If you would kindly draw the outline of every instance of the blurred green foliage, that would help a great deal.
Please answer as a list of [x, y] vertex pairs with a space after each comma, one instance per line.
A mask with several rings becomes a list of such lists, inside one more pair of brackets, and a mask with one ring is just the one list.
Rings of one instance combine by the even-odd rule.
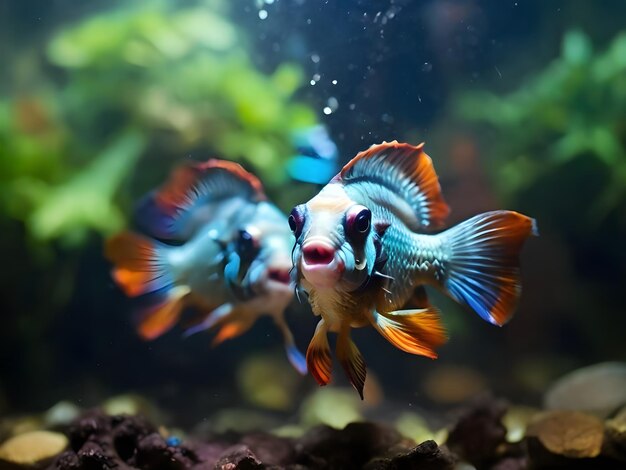
[[518, 90], [500, 97], [490, 92], [470, 92], [459, 96], [457, 112], [465, 119], [483, 124], [495, 132], [488, 151], [495, 182], [502, 194], [516, 200], [527, 197], [529, 191], [539, 191], [542, 180], [553, 178], [557, 185], [551, 192], [554, 197], [546, 199], [547, 194], [542, 194], [537, 210], [547, 212], [554, 211], [556, 199], [566, 203], [569, 196], [577, 219], [584, 224], [597, 225], [612, 213], [626, 214], [626, 76], [626, 33], [619, 34], [604, 52], [594, 52], [590, 39], [582, 32], [574, 30], [564, 36], [561, 55], [542, 71], [524, 83]]
[[188, 2], [175, 8], [171, 2], [126, 2], [110, 10], [95, 13], [72, 26], [63, 26], [40, 51], [15, 55], [17, 60], [6, 68], [13, 96], [0, 99], [0, 212], [25, 223], [31, 238], [45, 242], [60, 240], [67, 246], [79, 246], [90, 232], [109, 234], [123, 227], [130, 203], [142, 192], [160, 183], [170, 168], [192, 152], [195, 158], [219, 157], [241, 161], [258, 174], [270, 190], [286, 185], [285, 161], [291, 154], [290, 136], [296, 130], [316, 123], [312, 109], [292, 97], [303, 81], [299, 67], [284, 63], [268, 75], [255, 68], [245, 36], [227, 18], [227, 2], [211, 1]]

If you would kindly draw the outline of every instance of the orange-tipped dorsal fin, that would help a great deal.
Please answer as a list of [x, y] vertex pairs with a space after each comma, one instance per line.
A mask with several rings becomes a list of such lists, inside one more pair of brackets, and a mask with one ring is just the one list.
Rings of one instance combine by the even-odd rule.
[[[412, 229], [434, 229], [442, 227], [449, 212], [449, 207], [444, 201], [438, 179], [430, 157], [423, 150], [424, 144], [414, 145], [392, 141], [379, 144], [359, 153], [347, 163], [333, 181], [347, 186], [358, 183], [373, 185], [364, 190], [370, 199], [387, 206], [398, 213], [399, 217]], [[396, 200], [390, 200], [389, 194], [394, 195]], [[408, 207], [404, 210], [403, 205]]]
[[160, 207], [168, 211], [184, 210], [207, 198], [215, 200], [224, 199], [235, 196], [244, 197], [255, 202], [266, 199], [262, 185], [258, 178], [245, 170], [242, 166], [237, 163], [218, 159], [210, 159], [204, 163], [195, 162], [187, 163], [176, 168], [172, 173], [169, 179], [157, 193], [155, 197]]
[[[202, 209], [211, 204], [215, 205], [227, 200], [237, 198], [243, 203], [248, 202], [254, 204], [267, 199], [260, 180], [237, 163], [218, 159], [210, 159], [205, 162], [188, 162], [179, 166], [172, 171], [169, 178], [162, 187], [147, 197], [138, 208], [136, 216], [139, 226], [146, 232], [158, 238], [183, 240], [194, 230], [190, 225], [196, 226], [204, 222]], [[221, 215], [214, 211], [204, 211], [210, 213], [212, 218]]]

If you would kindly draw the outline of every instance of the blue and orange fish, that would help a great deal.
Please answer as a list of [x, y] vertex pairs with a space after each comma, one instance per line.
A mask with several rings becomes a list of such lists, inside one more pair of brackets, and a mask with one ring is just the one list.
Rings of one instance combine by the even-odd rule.
[[[440, 233], [430, 234], [426, 232], [442, 228], [449, 209], [442, 196], [439, 183], [430, 158], [423, 150], [423, 145], [415, 146], [394, 141], [373, 146], [355, 157], [311, 200], [294, 208], [288, 220], [296, 239], [293, 255], [295, 279], [299, 288], [307, 292], [314, 313], [321, 317], [307, 351], [306, 358], [309, 370], [320, 385], [326, 385], [331, 377], [331, 359], [327, 332], [337, 332], [336, 355], [354, 387], [362, 397], [366, 371], [364, 358], [350, 338], [350, 329], [371, 325], [393, 345], [406, 352], [436, 358], [435, 349], [447, 340], [437, 309], [429, 304], [424, 289], [425, 285], [434, 286], [461, 304], [468, 306], [490, 323], [502, 325], [510, 318], [520, 296], [519, 255], [524, 242], [535, 230], [534, 220], [516, 212], [498, 211], [483, 213]], [[400, 310], [416, 294], [423, 304], [418, 309]]]
[[185, 306], [192, 306], [203, 314], [202, 320], [186, 331], [186, 336], [203, 330], [218, 329], [213, 341], [214, 345], [243, 333], [250, 328], [260, 315], [270, 315], [282, 333], [288, 358], [294, 367], [303, 375], [307, 371], [304, 357], [297, 348], [284, 316], [285, 310], [293, 298], [293, 287], [289, 273], [292, 266], [290, 255], [293, 243], [286, 216], [274, 205], [268, 201], [259, 180], [236, 163], [213, 159], [203, 163], [191, 162], [176, 169], [164, 186], [144, 198], [137, 211], [137, 226], [145, 235], [128, 231], [121, 233], [107, 241], [105, 254], [114, 265], [113, 278], [129, 297], [143, 296], [148, 306], [140, 311], [138, 317], [138, 332], [142, 338], [150, 340], [162, 335], [177, 323]]

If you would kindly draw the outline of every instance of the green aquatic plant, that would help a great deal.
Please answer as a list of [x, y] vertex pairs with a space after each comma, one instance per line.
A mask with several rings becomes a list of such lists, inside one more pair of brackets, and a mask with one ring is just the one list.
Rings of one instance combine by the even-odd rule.
[[1, 173], [0, 210], [25, 223], [32, 238], [45, 242], [60, 240], [75, 246], [83, 242], [89, 231], [107, 235], [123, 227], [130, 202], [144, 191], [160, 182], [171, 166], [190, 154], [197, 159], [215, 156], [245, 162], [273, 191], [287, 185], [285, 162], [292, 152], [290, 140], [294, 131], [316, 123], [312, 108], [294, 99], [294, 93], [302, 83], [302, 73], [296, 65], [284, 63], [268, 74], [256, 69], [244, 34], [227, 17], [227, 3], [200, 1], [180, 7], [164, 2], [137, 2], [94, 14], [71, 26], [62, 26], [49, 41], [45, 50], [27, 56], [20, 66], [10, 67], [15, 90], [11, 98], [0, 100], [0, 167]]
[[505, 95], [498, 95], [487, 91], [465, 93], [459, 97], [457, 112], [463, 119], [483, 124], [495, 131], [489, 150], [495, 183], [503, 195], [514, 198], [536, 186], [539, 181], [557, 173], [567, 181], [567, 173], [582, 171], [593, 166], [594, 172], [603, 173], [601, 184], [592, 184], [597, 193], [587, 193], [589, 204], [585, 207], [578, 207], [581, 216], [586, 222], [598, 223], [612, 211], [625, 209], [626, 193], [626, 80], [626, 32], [619, 34], [603, 52], [594, 52], [590, 39], [581, 31], [573, 30], [564, 35], [560, 56], [517, 90]]
[[[3, 298], [8, 298], [9, 321], [0, 331], [0, 353], [9, 358], [16, 351], [26, 351], [13, 362], [22, 379], [31, 384], [46, 383], [59, 353], [52, 331], [56, 320], [80, 289], [89, 289], [93, 280], [101, 300], [106, 297], [106, 265], [98, 266], [103, 238], [119, 230], [126, 224], [136, 198], [163, 182], [172, 167], [185, 158], [204, 159], [218, 157], [239, 161], [262, 178], [270, 195], [280, 194], [283, 210], [293, 203], [297, 189], [289, 185], [285, 163], [292, 153], [292, 133], [316, 123], [313, 109], [293, 96], [304, 79], [299, 66], [283, 62], [270, 71], [255, 66], [252, 46], [245, 33], [229, 17], [227, 1], [197, 0], [190, 2], [154, 1], [120, 2], [70, 23], [63, 19], [49, 35], [27, 33], [6, 58], [0, 80], [0, 212], [8, 265], [17, 267], [3, 276]], [[97, 266], [76, 283], [84, 263]]]
[[[568, 306], [535, 306], [541, 314], [553, 314], [552, 327], [545, 330], [546, 339], [565, 323], [599, 351], [605, 351], [606, 345], [618, 344], [625, 326], [623, 316], [615, 315], [608, 330], [601, 327], [596, 314], [622, 311], [621, 289], [626, 271], [626, 252], [622, 249], [626, 234], [626, 77], [626, 31], [619, 34], [602, 50], [593, 50], [591, 39], [581, 31], [573, 30], [564, 35], [560, 55], [543, 69], [521, 80], [516, 90], [503, 95], [482, 91], [463, 92], [454, 100], [458, 116], [477, 125], [474, 131], [484, 150], [489, 176], [500, 196], [509, 204], [536, 217], [540, 232], [546, 235], [538, 246], [539, 259], [556, 270], [548, 279], [556, 292], [563, 292]], [[547, 364], [543, 356], [540, 363]]]

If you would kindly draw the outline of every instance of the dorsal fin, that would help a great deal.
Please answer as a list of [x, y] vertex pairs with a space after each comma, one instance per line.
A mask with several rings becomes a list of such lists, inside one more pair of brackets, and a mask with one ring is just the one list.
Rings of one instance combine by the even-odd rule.
[[[408, 224], [414, 228], [432, 229], [441, 227], [449, 213], [449, 207], [444, 201], [438, 179], [430, 158], [423, 150], [424, 143], [414, 146], [409, 144], [392, 141], [372, 146], [368, 149], [359, 153], [349, 162], [345, 165], [341, 171], [332, 181], [347, 185], [363, 182], [367, 182], [382, 186], [404, 200], [411, 208], [414, 216], [417, 220], [417, 224]], [[368, 193], [370, 198], [375, 199], [375, 194]]]
[[174, 169], [166, 183], [159, 189], [147, 197], [137, 209], [137, 217], [139, 226], [151, 235], [159, 238], [184, 240], [196, 225], [208, 222], [211, 218], [221, 216], [217, 211], [217, 204], [237, 197], [243, 204], [247, 202], [255, 204], [266, 199], [260, 180], [237, 163], [215, 159], [211, 159], [205, 162], [188, 162]]

